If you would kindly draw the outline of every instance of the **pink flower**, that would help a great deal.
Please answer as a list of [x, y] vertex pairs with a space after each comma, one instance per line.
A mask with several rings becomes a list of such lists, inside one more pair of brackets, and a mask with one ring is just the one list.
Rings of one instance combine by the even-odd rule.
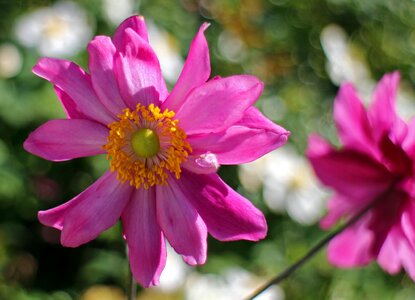
[[203, 24], [192, 43], [182, 72], [173, 90], [169, 93], [162, 77], [158, 60], [148, 41], [144, 17], [134, 16], [123, 22], [112, 37], [98, 36], [88, 44], [90, 75], [72, 62], [43, 57], [34, 68], [33, 72], [51, 82], [67, 114], [67, 119], [49, 121], [30, 134], [24, 145], [25, 150], [48, 160], [59, 161], [99, 154], [107, 154], [111, 169], [82, 193], [63, 205], [39, 213], [40, 223], [61, 230], [61, 242], [64, 246], [76, 247], [95, 238], [103, 231], [114, 225], [121, 217], [125, 238], [128, 245], [130, 265], [135, 279], [145, 287], [158, 284], [166, 259], [165, 238], [189, 265], [204, 264], [207, 253], [207, 232], [220, 241], [247, 240], [256, 241], [265, 237], [267, 229], [264, 215], [248, 201], [225, 184], [216, 173], [220, 164], [238, 164], [252, 161], [285, 143], [289, 133], [264, 117], [253, 105], [263, 91], [263, 84], [254, 76], [240, 75], [223, 78], [216, 77], [208, 81], [210, 74], [209, 51], [204, 33], [209, 24]]
[[328, 204], [328, 215], [320, 221], [323, 228], [330, 228], [342, 217], [349, 218], [363, 210], [376, 200], [374, 206], [356, 223], [334, 238], [330, 243], [328, 249], [328, 260], [337, 267], [348, 267], [363, 266], [375, 259], [384, 270], [392, 274], [398, 273], [403, 267], [414, 281], [415, 278], [415, 118], [407, 124], [395, 113], [395, 103], [399, 80], [399, 73], [395, 72], [384, 76], [375, 90], [372, 104], [367, 109], [363, 106], [352, 85], [347, 83], [342, 85], [335, 101], [334, 116], [340, 140], [343, 146], [339, 149], [335, 149], [318, 136], [311, 136], [309, 141], [308, 156], [317, 175], [324, 184], [334, 189], [336, 193]]

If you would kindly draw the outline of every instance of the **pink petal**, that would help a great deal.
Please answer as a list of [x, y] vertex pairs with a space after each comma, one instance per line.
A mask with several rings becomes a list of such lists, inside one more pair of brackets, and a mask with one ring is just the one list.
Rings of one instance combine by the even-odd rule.
[[216, 155], [212, 153], [207, 152], [202, 154], [198, 156], [192, 155], [188, 157], [188, 159], [181, 164], [182, 167], [194, 173], [201, 174], [203, 174], [216, 173], [220, 165], [219, 164]]
[[54, 227], [62, 230], [61, 241], [62, 245], [69, 247], [75, 247], [88, 242], [94, 239], [102, 232], [113, 226], [120, 217], [123, 210], [130, 198], [132, 188], [127, 184], [123, 184], [116, 178], [116, 174], [108, 171], [97, 181], [76, 197], [61, 206], [45, 211], [39, 212], [39, 219], [42, 224]]
[[[168, 180], [168, 186], [161, 185], [157, 185], [156, 196], [157, 194], [157, 218], [164, 234], [171, 245], [183, 258], [185, 262], [191, 265], [203, 264], [206, 260], [207, 244], [207, 233], [206, 226], [196, 210], [192, 205], [188, 195], [186, 195], [180, 181], [170, 177]], [[193, 198], [198, 195], [192, 195]]]
[[84, 72], [81, 68], [72, 62], [60, 59], [48, 58], [41, 58], [33, 68], [33, 72], [37, 75], [49, 81], [65, 92], [76, 104], [76, 110], [91, 119], [106, 125], [112, 122], [114, 118], [97, 97], [92, 87], [90, 76]]
[[371, 249], [374, 254], [378, 254], [391, 230], [395, 225], [399, 223], [401, 217], [402, 211], [402, 204], [407, 200], [407, 196], [403, 192], [395, 190], [385, 192], [380, 196], [381, 200], [372, 208], [368, 214], [370, 217], [370, 223], [368, 227], [375, 233], [375, 237]]
[[404, 149], [408, 156], [412, 158], [413, 159], [415, 159], [415, 117], [410, 120], [410, 121], [407, 128], [408, 128], [408, 131], [405, 139], [402, 143], [402, 148]]
[[328, 250], [328, 259], [330, 263], [338, 267], [342, 267], [346, 268], [366, 265], [373, 259], [373, 255], [371, 253], [371, 247], [374, 237], [374, 233], [363, 225], [364, 220], [361, 220], [360, 222], [347, 229], [338, 235], [329, 243]]
[[401, 238], [399, 241], [399, 254], [401, 261], [401, 263], [403, 267], [408, 274], [411, 279], [415, 281], [415, 248], [412, 246], [410, 244], [405, 238]]
[[395, 109], [396, 96], [399, 84], [400, 78], [399, 72], [395, 72], [388, 74], [384, 75], [378, 84], [374, 93], [374, 100], [371, 106], [368, 110], [368, 114], [372, 127], [376, 129], [373, 133], [376, 134], [376, 139], [383, 135], [385, 132], [389, 132], [392, 127], [393, 127], [397, 117]]
[[122, 110], [126, 108], [126, 105], [121, 97], [118, 87], [114, 69], [114, 58], [116, 50], [110, 38], [105, 36], [98, 36], [88, 44], [88, 51], [90, 56], [89, 63], [89, 69], [91, 73], [91, 78], [93, 87], [96, 93], [106, 108], [116, 116], [122, 112]]
[[103, 146], [107, 143], [108, 129], [100, 124], [93, 121], [81, 119], [65, 119], [61, 120], [52, 120], [47, 122], [31, 133], [24, 143], [24, 150], [48, 160], [55, 161], [61, 161], [75, 158], [95, 155], [105, 153]]
[[397, 274], [401, 269], [402, 265], [406, 271], [411, 278], [415, 281], [415, 249], [411, 244], [406, 237], [404, 232], [399, 227], [399, 225], [395, 225], [389, 233], [378, 256], [377, 260], [381, 267], [386, 271], [391, 274]]
[[259, 97], [263, 89], [263, 83], [253, 76], [243, 75], [239, 75], [210, 81], [203, 85], [195, 89], [190, 93], [178, 112], [176, 112], [176, 117], [179, 121], [179, 126], [189, 135], [223, 131], [238, 121], [243, 117], [244, 113]]
[[115, 32], [113, 38], [113, 42], [117, 48], [122, 48], [123, 46], [123, 36], [126, 30], [126, 29], [130, 28], [140, 36], [144, 41], [148, 42], [148, 35], [144, 17], [142, 16], [132, 16], [121, 23]]
[[193, 89], [200, 86], [206, 82], [210, 75], [210, 60], [208, 44], [204, 35], [204, 31], [209, 27], [209, 23], [203, 23], [190, 46], [189, 53], [179, 78], [171, 93], [162, 106], [166, 107], [174, 111], [178, 111], [181, 106], [184, 102], [188, 93]]
[[397, 228], [393, 228], [388, 234], [381, 248], [377, 257], [377, 261], [382, 268], [386, 271], [391, 274], [395, 274], [399, 273], [401, 269], [401, 265], [398, 248], [399, 243], [399, 239], [403, 238]]
[[55, 86], [54, 85], [54, 89], [56, 94], [61, 102], [62, 105], [64, 109], [68, 119], [88, 119], [88, 117], [81, 112], [78, 107], [75, 101], [67, 94], [61, 89], [59, 87]]
[[76, 247], [87, 242], [94, 239], [102, 232], [113, 226], [119, 219], [126, 205], [130, 199], [132, 188], [127, 184], [123, 184], [116, 178], [116, 174], [108, 172], [99, 180], [78, 196], [80, 198], [78, 203], [71, 209], [66, 212], [62, 230], [61, 241], [62, 245], [70, 247]]
[[124, 211], [122, 217], [124, 235], [128, 246], [128, 254], [131, 268], [134, 278], [144, 287], [148, 287], [158, 285], [160, 276], [164, 268], [166, 260], [166, 248], [163, 234], [157, 222], [156, 209], [156, 197], [154, 188], [148, 189], [141, 188], [136, 190]]
[[414, 249], [415, 247], [415, 205], [412, 200], [408, 197], [408, 198], [404, 199], [405, 203], [405, 206], [403, 211], [401, 215], [401, 228], [404, 234], [409, 242]]
[[[355, 210], [356, 203], [355, 201], [351, 201], [347, 198], [336, 194], [328, 201], [327, 206], [328, 211], [327, 215], [323, 217], [320, 221], [320, 227], [324, 229], [329, 229], [339, 221], [339, 219], [349, 214]], [[360, 205], [356, 211], [359, 212]]]
[[267, 224], [264, 216], [253, 204], [233, 190], [221, 180], [217, 174], [201, 175], [197, 175], [183, 169], [180, 181], [183, 191], [201, 216], [207, 227], [210, 234], [215, 238], [222, 241], [232, 241], [244, 239], [245, 240], [255, 241], [265, 238], [267, 231]]
[[191, 145], [193, 150], [193, 154], [203, 153], [208, 151], [215, 154], [218, 160], [219, 164], [238, 164], [250, 162], [285, 144], [289, 136], [289, 132], [277, 125], [273, 123], [265, 117], [254, 107], [250, 107], [245, 112], [243, 118], [230, 127], [226, 130], [221, 132], [189, 136], [188, 140]]
[[397, 116], [395, 120], [395, 121], [394, 125], [389, 134], [393, 142], [398, 145], [401, 145], [407, 136], [408, 132], [408, 126], [406, 122]]
[[120, 47], [115, 59], [115, 63], [116, 75], [121, 94], [124, 100], [130, 108], [135, 109], [137, 102], [146, 105], [153, 103], [158, 104], [159, 100], [164, 100], [167, 96], [168, 92], [163, 78], [161, 72], [159, 62], [157, 57], [150, 45], [131, 29], [127, 28], [123, 37], [123, 43]]
[[413, 167], [412, 165], [412, 161], [407, 155], [401, 145], [395, 143], [391, 140], [390, 136], [385, 134], [380, 138], [378, 147], [379, 147], [382, 153], [381, 161], [384, 166], [392, 173], [396, 176], [409, 175], [412, 171]]
[[354, 88], [351, 84], [347, 83], [342, 85], [336, 98], [334, 106], [334, 118], [338, 131], [339, 137], [343, 145], [349, 148], [366, 153], [371, 153], [376, 152], [371, 135], [371, 130], [366, 111]]
[[46, 226], [52, 227], [61, 231], [62, 231], [66, 212], [73, 208], [78, 202], [79, 202], [80, 198], [76, 197], [71, 200], [63, 204], [51, 209], [44, 211], [39, 211], [38, 214], [38, 218], [41, 223]]
[[384, 166], [374, 161], [368, 156], [352, 150], [343, 149], [337, 151], [331, 148], [329, 144], [317, 136], [310, 136], [307, 154], [315, 173], [324, 184], [335, 189], [339, 193], [356, 200], [367, 201], [371, 201], [379, 194], [386, 190], [392, 182], [393, 177]]

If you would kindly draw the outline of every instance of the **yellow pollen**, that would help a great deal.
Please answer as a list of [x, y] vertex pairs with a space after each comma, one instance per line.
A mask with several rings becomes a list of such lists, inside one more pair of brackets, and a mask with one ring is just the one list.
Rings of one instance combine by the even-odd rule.
[[192, 150], [189, 143], [186, 140], [186, 134], [178, 125], [178, 120], [173, 119], [175, 113], [166, 109], [163, 113], [158, 106], [157, 107], [152, 104], [146, 107], [138, 104], [136, 110], [132, 111], [127, 108], [118, 116], [119, 120], [108, 125], [110, 131], [107, 139], [108, 143], [103, 147], [107, 152], [107, 158], [110, 162], [110, 170], [117, 173], [117, 177], [120, 181], [124, 182], [128, 181], [130, 185], [138, 189], [141, 187], [148, 188], [157, 184], [165, 184], [169, 174], [173, 174], [177, 180], [180, 178], [181, 170], [181, 163], [187, 159], [188, 155]]

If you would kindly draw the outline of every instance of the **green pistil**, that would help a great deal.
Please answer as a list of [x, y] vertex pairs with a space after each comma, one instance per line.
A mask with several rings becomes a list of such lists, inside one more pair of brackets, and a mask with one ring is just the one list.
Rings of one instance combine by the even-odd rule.
[[134, 133], [131, 141], [132, 147], [134, 151], [137, 155], [141, 157], [148, 158], [152, 157], [157, 154], [160, 148], [160, 142], [158, 136], [154, 130], [146, 128], [142, 128]]

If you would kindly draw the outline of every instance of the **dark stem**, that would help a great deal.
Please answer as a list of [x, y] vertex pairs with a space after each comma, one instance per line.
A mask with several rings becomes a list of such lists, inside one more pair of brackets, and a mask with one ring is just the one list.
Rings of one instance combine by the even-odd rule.
[[383, 198], [384, 193], [383, 195], [378, 197], [365, 208], [346, 222], [346, 223], [334, 231], [324, 238], [312, 248], [301, 258], [282, 272], [262, 286], [256, 290], [253, 294], [249, 296], [246, 300], [252, 300], [271, 286], [280, 283], [288, 277], [306, 262], [310, 259], [316, 254], [327, 244], [336, 236], [352, 225], [371, 209]]
[[137, 284], [134, 278], [130, 269], [129, 270], [129, 290], [127, 294], [128, 294], [128, 300], [136, 300], [137, 290]]
[[137, 284], [132, 273], [131, 268], [129, 261], [128, 247], [127, 245], [125, 249], [126, 253], [128, 269], [128, 278], [129, 280], [127, 294], [127, 300], [136, 300], [137, 296]]

